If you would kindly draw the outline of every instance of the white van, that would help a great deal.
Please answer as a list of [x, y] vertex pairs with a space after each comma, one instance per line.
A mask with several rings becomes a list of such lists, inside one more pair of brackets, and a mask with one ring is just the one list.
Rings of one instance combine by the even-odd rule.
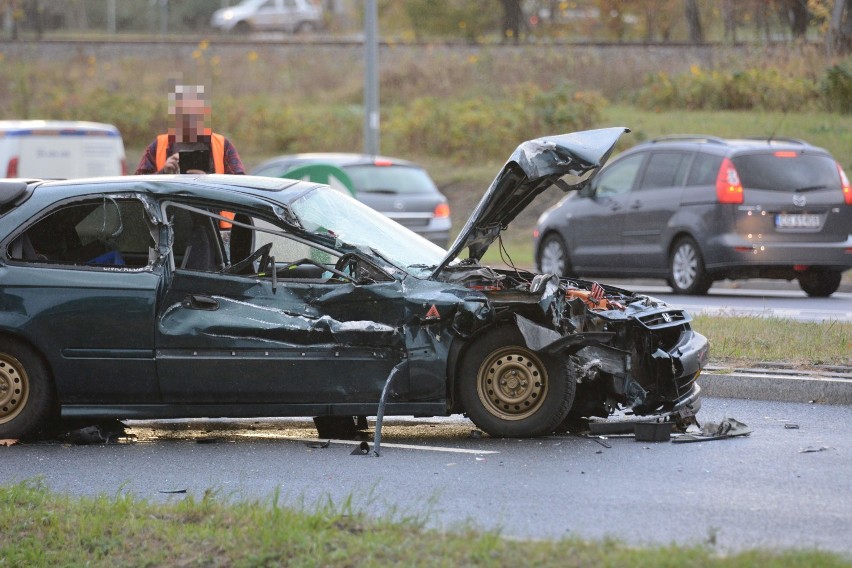
[[127, 171], [125, 151], [121, 135], [115, 126], [108, 124], [78, 121], [8, 120], [0, 120], [0, 177], [11, 178], [72, 178], [125, 175]]

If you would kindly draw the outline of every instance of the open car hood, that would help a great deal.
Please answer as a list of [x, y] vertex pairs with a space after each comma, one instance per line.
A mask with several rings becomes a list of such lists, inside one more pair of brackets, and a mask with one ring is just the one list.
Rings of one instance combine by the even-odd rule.
[[490, 245], [517, 215], [538, 195], [555, 184], [565, 191], [580, 189], [588, 183], [607, 160], [620, 136], [630, 130], [622, 126], [546, 137], [524, 142], [518, 146], [485, 193], [449, 250], [448, 254], [432, 274], [433, 279], [456, 258], [464, 248], [469, 248], [469, 258], [479, 261]]

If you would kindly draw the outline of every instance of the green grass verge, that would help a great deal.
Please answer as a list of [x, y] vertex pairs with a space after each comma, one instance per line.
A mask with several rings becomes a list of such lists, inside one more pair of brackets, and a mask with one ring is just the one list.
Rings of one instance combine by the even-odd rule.
[[342, 566], [553, 566], [563, 568], [592, 566], [721, 567], [789, 567], [828, 568], [852, 565], [838, 555], [815, 551], [779, 552], [760, 550], [725, 555], [712, 550], [711, 545], [690, 547], [662, 546], [636, 548], [611, 540], [588, 542], [577, 539], [535, 542], [504, 538], [497, 532], [481, 532], [465, 526], [444, 532], [426, 529], [423, 519], [372, 519], [345, 504], [340, 507], [329, 505], [307, 512], [279, 506], [277, 494], [268, 502], [228, 502], [209, 492], [200, 501], [190, 496], [174, 503], [154, 504], [129, 496], [74, 498], [51, 493], [35, 481], [0, 488], [0, 566]]
[[714, 363], [737, 364], [752, 364], [762, 362], [782, 362], [803, 367], [819, 365], [852, 365], [852, 324], [836, 321], [827, 323], [815, 322], [801, 322], [775, 318], [751, 317], [715, 317], [700, 315], [695, 317], [693, 327], [709, 338], [711, 345], [711, 359]]

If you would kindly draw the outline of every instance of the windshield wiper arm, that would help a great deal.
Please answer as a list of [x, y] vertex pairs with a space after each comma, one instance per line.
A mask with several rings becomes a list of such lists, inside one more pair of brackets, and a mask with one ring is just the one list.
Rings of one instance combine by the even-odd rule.
[[382, 194], [395, 195], [399, 193], [398, 191], [393, 189], [377, 188], [363, 188], [365, 189], [360, 189], [355, 192], [358, 193], [373, 193]]

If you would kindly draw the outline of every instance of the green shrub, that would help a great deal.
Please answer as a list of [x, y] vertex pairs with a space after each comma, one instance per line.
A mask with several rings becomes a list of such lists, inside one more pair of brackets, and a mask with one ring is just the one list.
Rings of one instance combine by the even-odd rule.
[[852, 113], [852, 56], [843, 62], [828, 68], [823, 76], [820, 87], [823, 95], [826, 109], [831, 112], [838, 112], [846, 114]]
[[553, 91], [543, 92], [533, 85], [526, 85], [504, 98], [446, 100], [433, 97], [421, 97], [405, 105], [395, 106], [388, 110], [383, 123], [383, 145], [388, 153], [405, 154], [424, 154], [448, 158], [456, 162], [480, 159], [504, 159], [522, 140], [588, 128], [600, 120], [600, 112], [607, 102], [602, 96], [592, 93], [577, 93], [564, 86]]
[[733, 110], [800, 111], [817, 109], [822, 96], [818, 85], [806, 76], [792, 76], [779, 68], [771, 67], [732, 71], [714, 70], [705, 70], [696, 65], [691, 68], [690, 72], [672, 77], [663, 71], [648, 77], [644, 85], [636, 94], [635, 103], [642, 108], [650, 110], [673, 108], [712, 110]]

